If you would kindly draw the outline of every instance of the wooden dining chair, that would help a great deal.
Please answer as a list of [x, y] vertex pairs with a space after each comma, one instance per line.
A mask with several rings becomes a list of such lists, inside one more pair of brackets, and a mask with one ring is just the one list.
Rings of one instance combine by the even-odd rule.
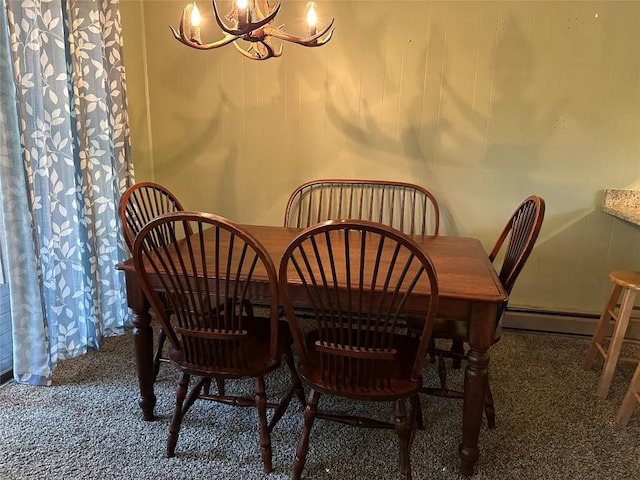
[[[132, 251], [135, 238], [145, 225], [162, 214], [181, 211], [185, 210], [176, 196], [165, 186], [152, 182], [141, 182], [133, 185], [124, 192], [119, 202], [119, 214], [123, 228], [124, 235], [128, 248]], [[161, 328], [158, 333], [153, 363], [154, 367], [154, 379], [158, 374], [161, 363], [166, 363], [170, 360], [163, 355], [165, 340], [165, 333]], [[224, 382], [217, 378], [216, 383], [220, 394], [224, 396]], [[249, 311], [252, 307], [248, 300], [245, 306]], [[167, 305], [167, 313], [170, 317], [172, 313]], [[190, 236], [192, 231], [188, 230], [183, 233]], [[190, 225], [186, 223], [185, 227], [189, 229]]]
[[[510, 294], [537, 240], [544, 219], [545, 205], [543, 198], [534, 195], [526, 198], [516, 209], [503, 229], [489, 256], [490, 261], [496, 266], [499, 278], [506, 292]], [[465, 398], [462, 391], [450, 389], [447, 384], [447, 373], [444, 358], [453, 358], [454, 368], [460, 368], [461, 362], [468, 357], [464, 346], [468, 339], [467, 320], [463, 319], [436, 318], [429, 353], [438, 359], [439, 387], [422, 387], [421, 392], [432, 395], [453, 398]], [[495, 413], [493, 397], [488, 384], [485, 402], [485, 412], [489, 427], [495, 427]], [[494, 337], [494, 343], [500, 339], [502, 321], [507, 305], [505, 301], [498, 310], [496, 320], [496, 333]], [[438, 339], [451, 340], [450, 350], [435, 347]], [[410, 329], [419, 331], [420, 325], [415, 323], [415, 318], [410, 318]]]
[[393, 227], [407, 234], [430, 235], [438, 236], [439, 230], [440, 213], [438, 203], [434, 195], [423, 187], [409, 183], [390, 181], [346, 179], [319, 179], [302, 184], [293, 191], [288, 200], [285, 211], [284, 227], [292, 227], [305, 228], [322, 221], [334, 219], [360, 219], [372, 221]]
[[[364, 220], [335, 220], [310, 227], [298, 235], [289, 245], [282, 258], [279, 275], [281, 299], [293, 335], [299, 375], [309, 389], [302, 433], [297, 447], [291, 479], [300, 479], [306, 460], [311, 429], [316, 418], [335, 421], [358, 427], [394, 429], [399, 437], [400, 449], [399, 467], [401, 479], [411, 479], [410, 450], [417, 427], [422, 424], [422, 414], [418, 392], [423, 382], [420, 375], [439, 298], [436, 272], [429, 258], [411, 238], [387, 226]], [[319, 404], [321, 394], [359, 401], [393, 403], [395, 421], [390, 422], [379, 419], [324, 410]], [[419, 303], [423, 320], [420, 335], [414, 338], [406, 334], [402, 313], [413, 292], [422, 292], [427, 300]], [[309, 325], [303, 325], [293, 308], [298, 302], [310, 305], [314, 316]], [[409, 414], [406, 409], [406, 399], [410, 402]]]
[[[133, 185], [126, 190], [121, 197], [119, 205], [119, 216], [121, 220], [125, 240], [129, 250], [133, 252], [133, 244], [137, 235], [147, 223], [165, 213], [183, 211], [184, 209], [177, 197], [168, 189], [162, 185], [151, 182], [141, 182]], [[160, 329], [157, 339], [157, 345], [154, 355], [154, 379], [158, 374], [161, 362], [169, 362], [163, 355], [163, 351], [165, 340], [165, 333]]]
[[[301, 384], [295, 369], [291, 370], [292, 385], [279, 403], [268, 402], [265, 389], [265, 376], [280, 367], [282, 355], [291, 357], [292, 336], [288, 329], [282, 327], [278, 314], [278, 283], [276, 270], [268, 253], [256, 238], [231, 221], [215, 215], [197, 212], [175, 212], [162, 215], [148, 223], [139, 233], [134, 243], [133, 254], [135, 270], [166, 335], [170, 345], [168, 351], [171, 362], [180, 373], [176, 396], [176, 404], [167, 442], [167, 456], [174, 456], [183, 417], [197, 399], [216, 401], [228, 405], [256, 408], [258, 412], [261, 454], [265, 473], [272, 471], [271, 431], [283, 414], [296, 390], [303, 396]], [[268, 317], [262, 318], [243, 308], [251, 293], [249, 287], [255, 275], [265, 278], [268, 290]], [[211, 380], [219, 378], [226, 380], [254, 378], [254, 397], [214, 394], [209, 391]], [[267, 407], [275, 409], [269, 424], [266, 415]], [[182, 231], [192, 231], [192, 235], [179, 240]], [[165, 299], [174, 315], [170, 318], [167, 312]], [[191, 376], [199, 378], [189, 390]], [[158, 295], [159, 291], [165, 292], [165, 298]]]
[[162, 185], [151, 182], [140, 182], [129, 187], [123, 194], [120, 199], [119, 208], [119, 215], [122, 222], [125, 240], [129, 249], [132, 250], [135, 238], [145, 225], [152, 220], [165, 213], [183, 211], [184, 209], [177, 197], [169, 189]]

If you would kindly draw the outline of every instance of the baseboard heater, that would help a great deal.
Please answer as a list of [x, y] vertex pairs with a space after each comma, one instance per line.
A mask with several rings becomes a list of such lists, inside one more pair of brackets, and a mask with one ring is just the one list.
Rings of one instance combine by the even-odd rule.
[[1, 385], [7, 382], [13, 378], [13, 370], [9, 370], [0, 374], [0, 385]]
[[[504, 320], [503, 326], [507, 328], [548, 332], [569, 334], [591, 336], [595, 329], [599, 314], [595, 314], [572, 312], [563, 312], [544, 310], [531, 309], [513, 306], [515, 307], [508, 307]], [[635, 323], [630, 326], [627, 333], [628, 338], [640, 339], [640, 324]]]

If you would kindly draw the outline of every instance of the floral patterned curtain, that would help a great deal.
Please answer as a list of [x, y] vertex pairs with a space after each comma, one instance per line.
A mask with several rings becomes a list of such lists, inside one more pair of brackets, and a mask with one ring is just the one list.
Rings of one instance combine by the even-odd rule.
[[0, 37], [2, 55], [10, 54], [10, 69], [3, 68], [1, 80], [5, 93], [7, 83], [12, 82], [13, 111], [3, 102], [3, 110], [16, 127], [13, 138], [6, 139], [11, 148], [0, 164], [0, 199], [7, 233], [5, 237], [13, 326], [14, 376], [18, 382], [49, 385], [57, 360], [79, 355], [99, 346], [103, 337], [122, 333], [129, 320], [125, 296], [124, 277], [114, 266], [127, 256], [118, 219], [117, 203], [122, 192], [133, 180], [126, 106], [126, 94], [118, 0], [3, 0], [2, 29], [9, 33]]

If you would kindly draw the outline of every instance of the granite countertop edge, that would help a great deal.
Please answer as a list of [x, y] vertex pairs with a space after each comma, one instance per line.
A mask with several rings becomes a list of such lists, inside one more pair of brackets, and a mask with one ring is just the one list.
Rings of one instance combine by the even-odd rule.
[[602, 209], [603, 212], [632, 223], [636, 225], [640, 225], [640, 190], [626, 189], [606, 189]]

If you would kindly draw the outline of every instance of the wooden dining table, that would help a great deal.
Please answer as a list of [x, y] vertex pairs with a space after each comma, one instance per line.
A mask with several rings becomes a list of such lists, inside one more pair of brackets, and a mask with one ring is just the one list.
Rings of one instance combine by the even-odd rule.
[[[464, 381], [462, 440], [460, 444], [461, 473], [466, 476], [472, 475], [479, 456], [478, 440], [482, 422], [488, 375], [489, 349], [493, 342], [498, 306], [507, 300], [507, 295], [488, 256], [478, 239], [446, 236], [412, 236], [431, 259], [437, 272], [440, 297], [437, 316], [454, 319], [466, 319], [468, 327], [469, 352]], [[132, 259], [120, 263], [117, 267], [125, 272], [128, 305], [132, 311], [133, 339], [140, 394], [139, 404], [145, 420], [154, 420], [156, 397], [154, 393], [153, 336], [149, 303], [138, 280]], [[256, 237], [265, 247], [277, 268], [284, 252], [291, 241], [302, 229], [273, 226], [243, 225], [245, 229]], [[253, 280], [252, 301], [260, 302], [261, 298], [266, 299], [269, 290], [258, 274]], [[209, 238], [213, 249], [214, 238]]]

